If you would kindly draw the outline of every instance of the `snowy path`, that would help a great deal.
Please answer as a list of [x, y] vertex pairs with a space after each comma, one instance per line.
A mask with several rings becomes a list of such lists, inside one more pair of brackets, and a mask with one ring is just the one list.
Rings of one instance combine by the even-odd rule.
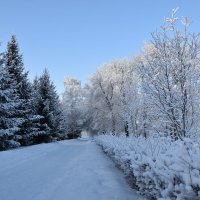
[[88, 141], [70, 140], [55, 143], [38, 145], [4, 152], [0, 152], [0, 200], [137, 200], [142, 199], [129, 188], [126, 183], [121, 172], [115, 168], [113, 163], [104, 155], [99, 147], [95, 143]]

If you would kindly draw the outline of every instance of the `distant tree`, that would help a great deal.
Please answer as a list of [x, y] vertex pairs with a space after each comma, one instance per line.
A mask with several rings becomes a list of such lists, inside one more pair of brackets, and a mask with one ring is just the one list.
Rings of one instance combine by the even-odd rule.
[[79, 136], [82, 130], [84, 121], [83, 118], [83, 113], [82, 111], [84, 106], [83, 101], [82, 90], [81, 86], [81, 82], [73, 78], [67, 77], [64, 80], [64, 84], [65, 90], [62, 97], [62, 105], [64, 117], [64, 126], [68, 135], [69, 138], [75, 138]]
[[124, 128], [120, 130], [119, 126], [117, 127], [118, 131], [122, 131], [126, 133], [126, 136], [129, 136], [131, 134], [138, 135], [141, 128], [141, 123], [139, 123], [141, 117], [139, 112], [142, 108], [141, 100], [141, 96], [139, 91], [140, 89], [140, 82], [137, 70], [137, 66], [134, 61], [133, 59], [120, 59], [112, 62], [106, 67], [110, 68], [110, 78], [114, 84], [114, 98], [113, 96], [114, 102], [114, 109], [116, 114], [117, 124], [121, 124], [119, 125]]
[[116, 129], [116, 118], [117, 116], [114, 107], [114, 87], [115, 83], [113, 81], [111, 77], [111, 72], [109, 67], [110, 63], [106, 64], [97, 70], [90, 80], [90, 89], [91, 87], [90, 94], [90, 104], [93, 109], [91, 113], [93, 117], [93, 128], [99, 131], [108, 131], [112, 132], [113, 135], [115, 135]]
[[115, 60], [104, 65], [100, 67], [90, 79], [88, 101], [89, 108], [92, 118], [92, 127], [98, 131], [112, 132], [113, 135], [120, 132], [125, 132], [126, 136], [129, 136], [129, 134], [139, 134], [141, 127], [141, 123], [139, 123], [141, 117], [139, 112], [142, 108], [141, 99], [139, 79], [138, 73], [136, 67], [138, 66], [130, 59], [122, 59], [118, 60]]

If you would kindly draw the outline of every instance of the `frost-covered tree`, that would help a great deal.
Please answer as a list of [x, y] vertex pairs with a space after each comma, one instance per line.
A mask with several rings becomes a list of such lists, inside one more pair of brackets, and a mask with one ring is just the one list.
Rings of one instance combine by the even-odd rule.
[[90, 82], [90, 95], [89, 99], [91, 108], [90, 109], [93, 117], [93, 124], [94, 128], [100, 131], [111, 131], [114, 135], [116, 131], [117, 132], [125, 132], [127, 136], [131, 133], [132, 134], [139, 134], [139, 121], [141, 105], [139, 90], [139, 77], [136, 69], [137, 65], [134, 64], [133, 60], [129, 59], [122, 59], [120, 60], [116, 60], [104, 65], [98, 69], [95, 74], [91, 77]]
[[[116, 60], [104, 65], [97, 70], [90, 79], [88, 101], [88, 109], [91, 114], [93, 128], [99, 131], [108, 131], [114, 134], [118, 132], [124, 132], [128, 135], [131, 134], [148, 136], [149, 133], [164, 133], [171, 136], [176, 139], [194, 135], [199, 131], [200, 95], [200, 66], [199, 55], [200, 49], [199, 34], [192, 34], [188, 32], [189, 21], [186, 17], [180, 20], [175, 16], [177, 9], [174, 9], [170, 18], [166, 18], [161, 32], [156, 32], [152, 34], [152, 41], [145, 45], [143, 54], [132, 59]], [[182, 21], [183, 29], [177, 28], [178, 21]]]
[[98, 131], [111, 131], [114, 135], [116, 131], [116, 114], [114, 108], [114, 83], [111, 78], [110, 70], [108, 64], [105, 64], [104, 66], [98, 69], [97, 70], [94, 75], [90, 78], [90, 95], [89, 104], [90, 104], [92, 108], [91, 115], [92, 113], [93, 123], [93, 128]]
[[64, 118], [64, 126], [66, 130], [66, 132], [69, 138], [74, 138], [79, 136], [82, 130], [84, 123], [83, 114], [84, 104], [82, 90], [81, 86], [81, 82], [73, 78], [67, 77], [64, 80], [64, 85], [65, 89], [62, 98], [62, 103]]
[[[137, 64], [136, 66], [133, 59], [120, 59], [122, 60], [117, 60], [112, 62], [112, 65], [110, 65], [110, 69], [111, 73], [110, 74], [111, 78], [114, 83], [114, 109], [118, 116], [118, 124], [123, 127], [121, 127], [123, 132], [125, 132], [128, 137], [130, 133], [135, 135], [139, 133], [141, 124], [139, 122], [140, 118], [141, 102], [140, 87], [140, 82], [139, 77], [137, 73]], [[118, 129], [120, 130], [119, 126]]]
[[159, 132], [165, 132], [175, 138], [180, 138], [197, 133], [199, 126], [199, 98], [200, 100], [199, 85], [200, 80], [199, 68], [200, 64], [199, 59], [200, 46], [199, 39], [199, 34], [190, 34], [188, 31], [188, 27], [189, 23], [187, 18], [182, 19], [181, 21], [184, 26], [183, 30], [178, 30], [176, 25], [179, 20], [175, 15], [177, 10], [174, 9], [170, 18], [165, 19], [165, 23], [162, 28], [162, 32], [156, 32], [152, 34], [152, 42], [145, 46], [143, 61], [140, 64], [141, 72], [143, 80], [143, 92], [145, 93], [148, 113], [151, 117], [153, 129]]

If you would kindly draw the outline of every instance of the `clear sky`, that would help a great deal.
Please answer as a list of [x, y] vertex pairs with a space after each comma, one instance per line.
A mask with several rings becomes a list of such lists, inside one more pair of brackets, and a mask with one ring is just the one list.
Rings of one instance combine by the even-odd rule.
[[151, 38], [150, 33], [159, 28], [162, 24], [164, 16], [168, 17], [172, 8], [180, 7], [178, 14], [180, 16], [187, 16], [192, 19], [191, 30], [196, 32], [200, 31], [200, 0], [0, 0], [0, 41], [2, 42], [1, 51], [5, 50], [8, 41], [13, 33], [16, 35], [24, 59], [25, 67], [29, 72], [29, 76], [31, 79], [36, 75], [40, 75], [45, 67], [47, 67], [59, 93], [63, 91], [63, 82], [64, 76], [71, 76], [85, 83], [87, 79], [95, 70], [99, 66], [116, 58], [129, 57], [139, 52], [143, 43]]

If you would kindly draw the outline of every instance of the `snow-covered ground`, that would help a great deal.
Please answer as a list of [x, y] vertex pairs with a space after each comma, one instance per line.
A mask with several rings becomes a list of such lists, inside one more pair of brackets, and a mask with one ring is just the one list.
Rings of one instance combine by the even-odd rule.
[[77, 140], [72, 140], [48, 144], [44, 144], [2, 152], [0, 152], [0, 200], [137, 200], [142, 199], [131, 189], [127, 185], [122, 174], [94, 142]]

